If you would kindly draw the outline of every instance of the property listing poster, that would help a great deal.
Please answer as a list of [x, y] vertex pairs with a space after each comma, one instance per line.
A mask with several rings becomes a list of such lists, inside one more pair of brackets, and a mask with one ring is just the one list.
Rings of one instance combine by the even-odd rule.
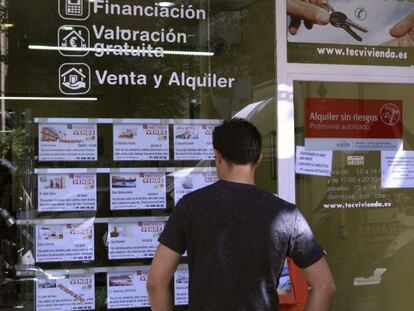
[[174, 160], [214, 160], [214, 152], [212, 144], [212, 133], [215, 126], [206, 124], [186, 124], [181, 125], [174, 125]]
[[97, 161], [97, 124], [92, 124], [46, 123], [39, 123], [39, 161]]
[[140, 221], [137, 223], [108, 224], [108, 258], [112, 259], [149, 258], [153, 257], [159, 244], [158, 239], [164, 228], [166, 220], [161, 220], [157, 221]]
[[212, 170], [207, 172], [197, 171], [187, 171], [187, 169], [184, 173], [180, 172], [174, 173], [174, 196], [175, 204], [185, 195], [191, 192], [201, 188], [205, 187], [218, 181], [218, 177], [215, 171]]
[[119, 161], [159, 160], [169, 160], [169, 131], [168, 124], [113, 124], [113, 152], [114, 160]]
[[150, 307], [149, 300], [146, 288], [146, 284], [148, 276], [149, 267], [144, 267], [132, 272], [125, 272], [107, 273], [107, 295], [108, 309], [138, 308], [143, 307]]
[[390, 150], [398, 150], [402, 144], [402, 100], [377, 100], [318, 98], [306, 98], [304, 103], [305, 107], [305, 146], [306, 150], [318, 150], [367, 151]]
[[151, 173], [143, 172], [141, 173], [118, 173], [110, 175], [111, 210], [121, 210], [144, 209], [161, 209], [166, 208], [166, 177], [165, 173]]
[[396, 152], [390, 151], [381, 151], [381, 184], [382, 188], [414, 188], [414, 151], [404, 151], [400, 150]]
[[97, 203], [96, 196], [97, 196], [96, 185], [96, 174], [38, 174], [38, 211], [42, 212], [51, 211], [95, 211]]
[[187, 264], [182, 266], [179, 266], [174, 275], [174, 304], [177, 305], [188, 305], [188, 301], [189, 279], [189, 273]]
[[303, 18], [300, 26], [295, 25], [299, 20], [303, 6], [308, 1], [288, 0], [287, 5], [288, 33], [288, 62], [325, 63], [371, 65], [412, 66], [414, 62], [414, 2], [408, 1], [364, 0], [366, 1], [352, 0], [345, 1], [339, 0], [329, 0], [329, 4], [334, 10], [344, 14], [349, 19], [363, 28], [350, 27], [356, 35], [351, 35], [340, 27], [333, 26], [329, 21], [332, 11], [322, 4], [318, 6], [312, 4], [306, 11], [310, 14], [318, 17], [313, 20], [315, 22], [312, 28], [304, 27]]
[[72, 261], [89, 261], [94, 260], [94, 233], [93, 220], [89, 220], [81, 224], [65, 224], [43, 225], [36, 225], [36, 262], [49, 262]]
[[36, 311], [57, 311], [80, 310], [95, 310], [95, 280], [93, 274], [84, 274], [82, 275], [63, 275], [47, 279], [38, 278], [36, 282]]

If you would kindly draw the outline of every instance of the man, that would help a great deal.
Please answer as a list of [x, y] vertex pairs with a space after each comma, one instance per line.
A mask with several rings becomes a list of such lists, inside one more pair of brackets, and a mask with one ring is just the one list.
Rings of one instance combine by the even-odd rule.
[[190, 275], [189, 286], [189, 311], [278, 311], [277, 284], [286, 256], [290, 256], [301, 269], [312, 288], [305, 311], [326, 311], [335, 288], [333, 279], [324, 257], [324, 252], [315, 240], [307, 223], [295, 206], [257, 188], [254, 184], [254, 173], [262, 158], [260, 133], [250, 122], [240, 119], [232, 119], [215, 128], [213, 135], [213, 146], [215, 151], [218, 182], [184, 196], [178, 203], [171, 215], [163, 232], [159, 239], [160, 245], [152, 262], [147, 285], [153, 311], [172, 311], [171, 297], [169, 285], [182, 255], [187, 249]]

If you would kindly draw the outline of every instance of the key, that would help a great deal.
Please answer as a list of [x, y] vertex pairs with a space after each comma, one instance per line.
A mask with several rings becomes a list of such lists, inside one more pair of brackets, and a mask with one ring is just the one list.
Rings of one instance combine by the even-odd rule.
[[346, 23], [350, 26], [362, 32], [366, 33], [369, 31], [366, 28], [348, 19], [347, 19]]
[[334, 27], [338, 27], [343, 29], [355, 39], [358, 41], [362, 41], [362, 39], [357, 33], [353, 31], [346, 21], [346, 15], [342, 13], [338, 12], [335, 12], [330, 15], [330, 22]]
[[343, 29], [355, 39], [358, 41], [362, 41], [362, 38], [355, 32], [350, 28], [353, 27], [363, 32], [367, 32], [369, 31], [365, 28], [351, 21], [344, 13], [336, 11], [334, 11], [330, 16], [330, 22], [334, 27], [338, 27]]

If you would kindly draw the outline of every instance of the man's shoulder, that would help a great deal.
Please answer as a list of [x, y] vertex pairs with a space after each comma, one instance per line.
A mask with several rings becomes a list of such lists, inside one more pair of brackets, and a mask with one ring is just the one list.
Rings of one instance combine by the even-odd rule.
[[[266, 201], [267, 205], [275, 207], [289, 211], [293, 211], [296, 209], [296, 205], [285, 200], [276, 195], [271, 193], [256, 186], [251, 186], [244, 193], [243, 189], [236, 193], [240, 196], [243, 195], [251, 196], [252, 199], [256, 200], [262, 203]], [[207, 203], [211, 200], [216, 200], [224, 195], [221, 187], [220, 182], [217, 182], [202, 188], [198, 189], [187, 194], [183, 196], [181, 200], [183, 205], [187, 205], [192, 203], [196, 201], [201, 202]]]
[[219, 190], [216, 182], [207, 186], [195, 190], [191, 192], [184, 195], [181, 199], [181, 201], [186, 202], [192, 202], [190, 201], [201, 199], [208, 198], [215, 193], [217, 193]]
[[263, 196], [264, 200], [267, 200], [272, 206], [276, 206], [279, 208], [285, 209], [289, 211], [293, 211], [296, 209], [296, 205], [285, 200], [281, 198], [276, 194], [271, 193], [265, 190], [261, 189], [258, 188], [258, 191], [260, 191], [262, 196]]

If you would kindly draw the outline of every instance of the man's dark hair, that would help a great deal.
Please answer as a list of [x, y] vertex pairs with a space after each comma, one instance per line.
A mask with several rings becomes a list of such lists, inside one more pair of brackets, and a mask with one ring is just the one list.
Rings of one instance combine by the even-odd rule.
[[255, 164], [259, 161], [262, 145], [262, 141], [261, 136], [257, 128], [248, 121], [244, 119], [234, 118], [230, 120], [226, 120], [220, 125], [216, 127], [213, 132], [213, 147], [220, 152], [224, 159], [230, 164], [242, 165], [251, 164]]

